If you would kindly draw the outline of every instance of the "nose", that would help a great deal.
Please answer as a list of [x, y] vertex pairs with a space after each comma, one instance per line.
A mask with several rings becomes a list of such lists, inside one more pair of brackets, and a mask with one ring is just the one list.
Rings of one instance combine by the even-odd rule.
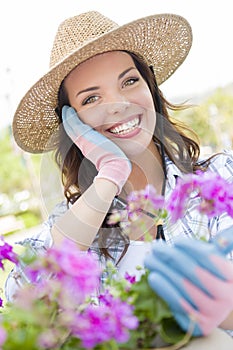
[[107, 101], [109, 102], [106, 102], [106, 109], [108, 113], [114, 115], [123, 113], [129, 106], [129, 101], [122, 96], [123, 95], [119, 96], [120, 95], [116, 96], [115, 95], [114, 99], [112, 98]]
[[120, 114], [122, 113], [128, 108], [129, 104], [128, 102], [116, 102], [118, 103], [114, 102], [116, 103], [108, 103], [107, 110], [109, 114]]

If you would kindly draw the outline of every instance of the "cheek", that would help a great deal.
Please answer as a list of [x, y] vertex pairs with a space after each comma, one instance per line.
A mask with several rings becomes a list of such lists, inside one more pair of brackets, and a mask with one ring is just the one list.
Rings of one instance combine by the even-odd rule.
[[156, 113], [154, 109], [150, 110], [147, 110], [147, 119], [148, 129], [153, 135], [154, 131], [156, 124], [156, 117], [157, 119]]
[[140, 101], [142, 106], [146, 113], [145, 116], [145, 118], [143, 118], [143, 127], [149, 131], [149, 132], [153, 133], [155, 128], [156, 122], [156, 113], [153, 101], [151, 97], [152, 96], [145, 95]]
[[156, 112], [154, 106], [153, 100], [152, 100], [151, 96], [146, 95], [144, 99], [144, 106], [146, 113], [145, 118], [143, 118], [142, 125], [144, 131], [150, 134], [153, 134], [156, 124]]
[[138, 100], [145, 109], [150, 110], [154, 110], [154, 104], [152, 96], [150, 91], [148, 87], [145, 82], [145, 84], [144, 87], [141, 88], [139, 92]]
[[103, 120], [102, 113], [93, 108], [88, 108], [88, 109], [84, 111], [78, 112], [79, 118], [86, 124], [98, 130], [103, 124]]

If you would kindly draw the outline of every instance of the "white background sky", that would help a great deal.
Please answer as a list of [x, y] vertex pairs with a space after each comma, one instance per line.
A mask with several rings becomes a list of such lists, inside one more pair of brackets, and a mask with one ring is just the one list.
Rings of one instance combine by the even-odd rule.
[[0, 12], [0, 99], [0, 128], [10, 123], [17, 105], [27, 89], [37, 81], [48, 69], [50, 52], [55, 34], [58, 26], [65, 18], [90, 10], [96, 10], [109, 17], [119, 24], [123, 24], [138, 18], [158, 13], [174, 13], [184, 16], [191, 24], [193, 31], [194, 41], [189, 55], [184, 63], [168, 81], [161, 86], [166, 98], [171, 99], [183, 96], [190, 97], [216, 87], [233, 82], [233, 74], [232, 70], [233, 60], [233, 33], [232, 0], [205, 0], [201, 1], [195, 0], [123, 0], [42, 0], [38, 1], [32, 0], [11, 0], [2, 2]]

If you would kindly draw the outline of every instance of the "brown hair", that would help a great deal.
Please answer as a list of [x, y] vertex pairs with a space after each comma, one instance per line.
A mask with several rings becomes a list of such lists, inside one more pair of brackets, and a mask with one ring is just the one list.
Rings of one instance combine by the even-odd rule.
[[[175, 105], [167, 101], [158, 87], [156, 81], [155, 77], [152, 71], [144, 61], [143, 59], [132, 53], [128, 53], [134, 61], [136, 67], [148, 85], [154, 101], [155, 109], [158, 113], [156, 126], [153, 138], [156, 143], [163, 143], [166, 154], [176, 165], [182, 172], [187, 173], [194, 170], [198, 167], [197, 162], [200, 152], [197, 135], [187, 126], [179, 121], [173, 119], [168, 115], [168, 110], [181, 110], [188, 107], [184, 105]], [[64, 193], [68, 201], [73, 201], [76, 196], [81, 193], [78, 178], [80, 164], [83, 160], [83, 155], [77, 146], [73, 144], [61, 124], [60, 131], [60, 138], [58, 147], [55, 154], [55, 159], [62, 172], [62, 179], [64, 187]], [[58, 92], [58, 107], [55, 109], [62, 123], [62, 107], [65, 105], [70, 105], [67, 93], [63, 81]], [[161, 135], [161, 123], [163, 126], [163, 135]], [[187, 136], [189, 133], [192, 137]]]
[[[168, 110], [180, 110], [188, 107], [184, 105], [175, 105], [167, 101], [164, 97], [160, 89], [158, 88], [153, 70], [145, 63], [143, 59], [132, 53], [127, 52], [132, 58], [136, 67], [147, 84], [151, 92], [157, 114], [157, 119], [153, 139], [158, 145], [163, 146], [165, 154], [171, 159], [182, 172], [186, 173], [195, 171], [198, 167], [197, 161], [199, 157], [200, 150], [196, 134], [189, 128], [180, 122], [174, 120], [168, 115]], [[61, 124], [60, 137], [60, 142], [55, 154], [55, 160], [61, 170], [65, 196], [69, 202], [73, 203], [81, 194], [92, 183], [93, 179], [97, 172], [92, 163], [85, 159], [77, 146], [73, 144]], [[62, 107], [65, 105], [70, 105], [67, 93], [63, 81], [58, 92], [58, 106], [56, 111], [62, 124]], [[128, 239], [118, 231], [118, 241], [119, 239], [119, 234], [125, 243], [125, 249], [128, 245]], [[110, 256], [106, 248], [99, 248], [105, 256]], [[106, 218], [103, 224], [106, 228]], [[84, 167], [80, 173], [80, 166]], [[82, 173], [82, 179], [78, 176]]]

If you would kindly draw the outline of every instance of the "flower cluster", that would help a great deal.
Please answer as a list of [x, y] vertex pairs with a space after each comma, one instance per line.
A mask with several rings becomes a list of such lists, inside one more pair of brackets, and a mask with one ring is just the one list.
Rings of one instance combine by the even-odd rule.
[[[124, 278], [120, 278], [115, 267], [109, 263], [107, 267], [108, 275], [104, 285], [100, 284], [102, 272], [97, 257], [91, 253], [80, 251], [75, 243], [65, 239], [60, 246], [53, 246], [42, 255], [36, 257], [31, 255], [30, 248], [26, 249], [25, 254], [19, 257], [13, 251], [12, 247], [2, 239], [0, 249], [0, 267], [4, 269], [4, 260], [9, 260], [14, 263], [28, 265], [24, 272], [31, 283], [27, 283], [16, 292], [13, 304], [7, 304], [2, 310], [0, 321], [0, 349], [7, 350], [17, 349], [44, 350], [56, 350], [60, 349], [69, 350], [94, 349], [98, 350], [117, 349], [132, 349], [153, 347], [154, 341], [158, 336], [167, 344], [175, 344], [177, 349], [189, 340], [177, 324], [168, 306], [150, 287], [148, 283], [148, 277], [149, 271], [145, 270], [138, 282], [133, 275], [126, 274]], [[190, 196], [198, 196], [200, 200], [197, 209], [208, 216], [219, 215], [226, 212], [233, 217], [233, 186], [214, 173], [199, 173], [191, 175], [187, 175], [177, 181], [177, 185], [166, 204], [163, 197], [157, 195], [155, 189], [151, 186], [147, 186], [144, 191], [133, 192], [128, 198], [126, 210], [122, 213], [115, 213], [110, 219], [112, 223], [120, 220], [124, 222], [124, 229], [130, 231], [135, 223], [143, 225], [143, 212], [147, 211], [158, 225], [162, 219], [170, 217], [173, 222], [182, 217]]]
[[[127, 348], [134, 349], [141, 347], [150, 347], [157, 335], [170, 344], [177, 343], [186, 335], [177, 325], [166, 303], [151, 290], [147, 281], [148, 271], [142, 276], [141, 281], [136, 282], [135, 277], [128, 274], [123, 278], [117, 278], [116, 268], [109, 262], [107, 267], [108, 277], [102, 287], [99, 282], [102, 272], [95, 256], [90, 253], [84, 253], [78, 249], [76, 244], [65, 239], [59, 247], [53, 246], [43, 255], [32, 257], [30, 248], [26, 249], [24, 254], [16, 259], [16, 255], [2, 254], [2, 265], [5, 258], [20, 264], [28, 263], [25, 273], [31, 282], [24, 285], [16, 292], [13, 304], [6, 305], [2, 310], [0, 321], [0, 349], [9, 350], [20, 348], [35, 350], [55, 350], [62, 349], [66, 350], [97, 349], [101, 350]], [[8, 251], [9, 245], [2, 240], [3, 246]], [[171, 333], [176, 328], [176, 334]]]
[[136, 237], [146, 241], [151, 241], [152, 237], [148, 234], [144, 220], [143, 214], [147, 213], [146, 214], [153, 218], [155, 225], [159, 225], [167, 215], [167, 212], [165, 208], [165, 201], [163, 196], [157, 194], [155, 188], [151, 185], [147, 185], [143, 190], [131, 192], [127, 199], [127, 204], [125, 210], [120, 211], [113, 211], [112, 215], [109, 217], [108, 224], [117, 224], [118, 222], [125, 234], [130, 236], [131, 232], [138, 231], [139, 227], [139, 233]]
[[205, 214], [209, 217], [218, 216], [225, 212], [232, 217], [233, 215], [233, 186], [218, 174], [211, 172], [199, 172], [196, 174], [189, 174], [182, 178], [178, 178], [177, 185], [170, 198], [166, 209], [170, 212], [172, 222], [174, 222], [178, 219], [183, 216], [190, 196], [193, 192], [193, 196], [201, 197], [200, 205], [197, 209], [203, 214]]
[[[98, 294], [101, 270], [95, 258], [89, 253], [85, 254], [78, 249], [76, 244], [65, 239], [60, 247], [53, 246], [42, 256], [36, 258], [29, 265], [26, 272], [33, 284], [27, 284], [16, 293], [14, 303], [10, 312], [2, 313], [2, 334], [13, 324], [16, 330], [20, 333], [18, 339], [16, 334], [8, 332], [3, 348], [4, 349], [20, 348], [24, 348], [25, 344], [30, 344], [30, 349], [74, 349], [84, 348], [91, 349], [100, 344], [106, 344], [110, 342], [123, 343], [128, 341], [131, 329], [137, 328], [138, 324], [137, 318], [133, 313], [133, 306], [110, 293], [107, 288], [103, 294]], [[71, 342], [75, 344], [74, 348], [70, 346]], [[28, 256], [23, 258], [27, 260]]]
[[[143, 221], [140, 219], [145, 212], [153, 218], [156, 225], [158, 225], [168, 218], [173, 223], [184, 216], [190, 197], [195, 198], [199, 198], [199, 204], [196, 209], [202, 214], [206, 215], [210, 218], [216, 216], [226, 213], [231, 217], [233, 217], [233, 185], [219, 175], [213, 172], [203, 172], [199, 171], [195, 174], [189, 174], [177, 179], [176, 186], [166, 202], [162, 196], [157, 194], [155, 189], [149, 184], [144, 190], [132, 192], [127, 198], [127, 205], [125, 211], [113, 213], [109, 221], [112, 224], [118, 222], [125, 231], [126, 234], [132, 232], [136, 226], [143, 225]], [[146, 240], [150, 240], [147, 236]]]

